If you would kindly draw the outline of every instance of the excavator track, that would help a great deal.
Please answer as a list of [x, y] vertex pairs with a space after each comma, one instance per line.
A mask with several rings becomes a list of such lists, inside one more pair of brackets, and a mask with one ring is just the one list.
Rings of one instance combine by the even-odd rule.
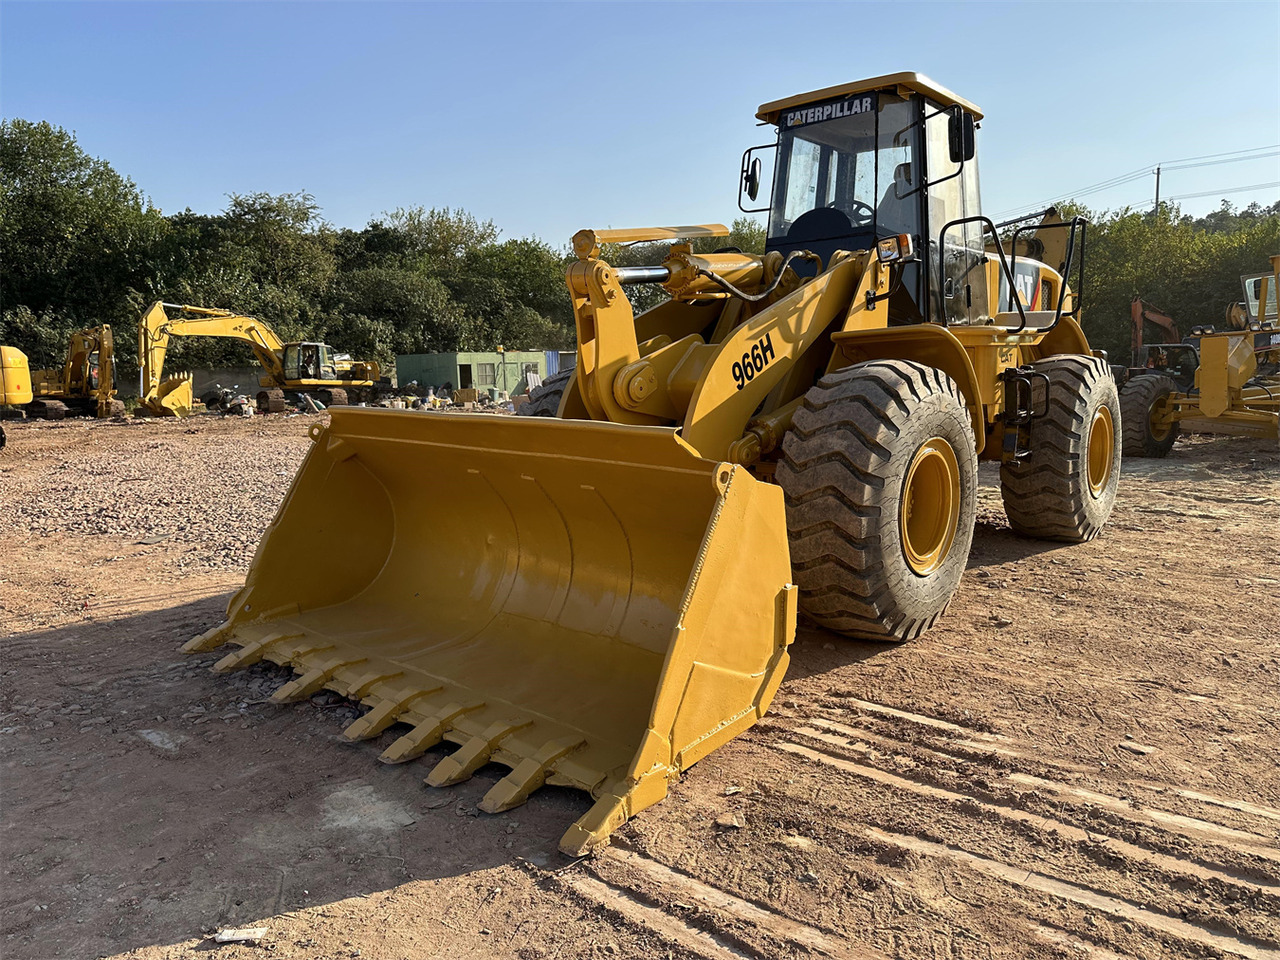
[[34, 419], [59, 420], [65, 419], [68, 414], [68, 408], [66, 404], [58, 400], [46, 399], [38, 399], [31, 402], [27, 408], [28, 416]]
[[256, 399], [257, 403], [257, 409], [259, 413], [280, 413], [286, 410], [286, 402], [283, 390], [275, 388], [258, 392]]

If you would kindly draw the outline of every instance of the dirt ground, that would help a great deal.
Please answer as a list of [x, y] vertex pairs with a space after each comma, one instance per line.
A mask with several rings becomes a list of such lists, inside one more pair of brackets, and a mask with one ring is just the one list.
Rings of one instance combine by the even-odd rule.
[[[293, 707], [266, 700], [290, 675], [268, 663], [225, 677], [208, 672], [219, 653], [183, 656], [179, 644], [217, 621], [307, 446], [308, 417], [204, 418], [183, 422], [13, 424], [0, 464], [0, 745], [4, 803], [0, 954], [11, 960], [295, 957], [394, 960], [483, 957], [874, 958], [1280, 957], [1280, 454], [1256, 440], [1183, 439], [1166, 461], [1127, 461], [1113, 521], [1097, 541], [1071, 548], [1015, 538], [1003, 518], [996, 473], [984, 467], [977, 534], [964, 584], [939, 628], [906, 646], [854, 644], [802, 625], [789, 674], [767, 720], [692, 768], [664, 802], [637, 816], [602, 854], [574, 863], [555, 851], [561, 832], [590, 805], [583, 793], [547, 788], [509, 814], [479, 814], [475, 804], [506, 770], [492, 765], [461, 786], [432, 790], [421, 779], [445, 747], [409, 765], [383, 766], [374, 759], [399, 731], [356, 745], [337, 736], [359, 709], [327, 691]], [[259, 943], [216, 945], [209, 935], [224, 927], [266, 927]]]

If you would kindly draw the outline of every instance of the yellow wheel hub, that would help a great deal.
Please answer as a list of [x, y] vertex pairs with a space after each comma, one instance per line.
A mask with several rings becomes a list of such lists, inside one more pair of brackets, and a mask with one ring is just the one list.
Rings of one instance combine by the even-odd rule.
[[1167, 398], [1158, 401], [1152, 405], [1149, 415], [1149, 428], [1152, 439], [1158, 443], [1165, 440], [1173, 426], [1174, 421], [1170, 415], [1169, 404]]
[[1110, 480], [1115, 447], [1114, 425], [1110, 410], [1105, 406], [1100, 406], [1095, 414], [1088, 436], [1088, 479], [1090, 490], [1095, 497], [1101, 495]]
[[908, 469], [904, 483], [900, 511], [900, 528], [903, 551], [909, 566], [920, 577], [935, 571], [947, 557], [957, 529], [961, 498], [960, 475], [957, 456], [949, 443], [941, 437], [932, 437], [918, 449]]

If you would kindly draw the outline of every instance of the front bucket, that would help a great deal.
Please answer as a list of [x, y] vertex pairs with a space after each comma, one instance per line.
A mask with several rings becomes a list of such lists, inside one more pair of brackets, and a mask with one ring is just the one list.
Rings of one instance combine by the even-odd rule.
[[193, 393], [192, 382], [189, 377], [177, 377], [160, 382], [156, 398], [145, 403], [146, 409], [151, 416], [162, 417], [166, 416], [185, 417], [192, 413], [193, 405]]
[[459, 783], [491, 760], [512, 770], [485, 795], [480, 808], [493, 813], [518, 805], [545, 782], [589, 791], [597, 802], [561, 839], [561, 850], [578, 856], [599, 844], [631, 815], [661, 799], [679, 772], [762, 717], [786, 670], [795, 617], [782, 493], [738, 467], [699, 458], [671, 429], [579, 421], [335, 408], [328, 428], [312, 426], [313, 447], [257, 551], [245, 585], [229, 603], [227, 621], [184, 646], [190, 652], [239, 643], [214, 669], [226, 670], [265, 659], [291, 666], [302, 675], [276, 692], [275, 700], [302, 699], [325, 687], [372, 707], [344, 731], [350, 740], [375, 737], [396, 722], [411, 727], [380, 756], [386, 762], [410, 761], [444, 739], [461, 747], [430, 770], [428, 785]]

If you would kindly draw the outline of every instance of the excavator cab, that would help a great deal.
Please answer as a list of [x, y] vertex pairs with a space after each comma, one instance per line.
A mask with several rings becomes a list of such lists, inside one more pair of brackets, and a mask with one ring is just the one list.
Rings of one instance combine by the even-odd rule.
[[[777, 143], [744, 153], [744, 190], [750, 198], [755, 157], [774, 150], [772, 198], [768, 206], [743, 210], [769, 213], [766, 249], [784, 254], [803, 249], [820, 255], [825, 265], [837, 250], [861, 250], [907, 238], [918, 257], [903, 256], [900, 286], [893, 295], [892, 314], [901, 322], [978, 323], [988, 318], [983, 224], [974, 219], [980, 215], [978, 171], [973, 134], [981, 115], [975, 106], [939, 88], [922, 89], [910, 73], [822, 90], [815, 102], [813, 93], [764, 105], [756, 116], [777, 125]], [[811, 274], [818, 268], [812, 263], [799, 269]]]
[[285, 344], [283, 362], [285, 380], [338, 380], [338, 373], [333, 350], [329, 345], [321, 343], [303, 342]]

